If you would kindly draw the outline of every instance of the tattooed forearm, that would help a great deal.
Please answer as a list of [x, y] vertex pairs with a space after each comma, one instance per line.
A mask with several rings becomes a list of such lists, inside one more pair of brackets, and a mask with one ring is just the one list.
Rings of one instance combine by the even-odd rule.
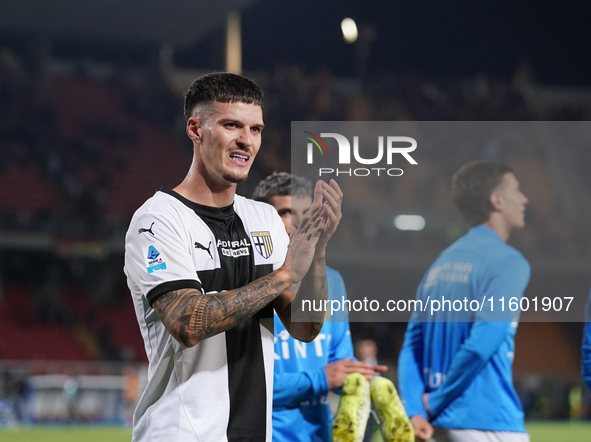
[[[306, 299], [314, 301], [319, 304], [328, 298], [328, 288], [325, 263], [323, 258], [319, 259], [315, 259], [310, 270], [306, 276], [302, 281], [301, 287], [298, 291], [298, 299], [297, 308], [301, 310], [302, 305], [301, 300]], [[319, 322], [321, 328], [324, 318], [324, 311], [314, 311], [305, 313], [311, 322]]]
[[261, 278], [250, 284], [239, 289], [224, 292], [205, 295], [195, 289], [183, 289], [169, 292], [161, 296], [154, 302], [153, 307], [158, 314], [168, 331], [184, 346], [191, 347], [207, 338], [232, 328], [242, 321], [250, 317], [274, 300], [285, 287], [272, 274]]
[[311, 341], [319, 334], [324, 322], [324, 308], [319, 311], [302, 311], [303, 300], [310, 300], [313, 305], [324, 304], [324, 300], [328, 299], [328, 288], [324, 258], [315, 258], [308, 272], [302, 281], [294, 301], [291, 304], [290, 318], [291, 326], [290, 334], [297, 339], [308, 342]]

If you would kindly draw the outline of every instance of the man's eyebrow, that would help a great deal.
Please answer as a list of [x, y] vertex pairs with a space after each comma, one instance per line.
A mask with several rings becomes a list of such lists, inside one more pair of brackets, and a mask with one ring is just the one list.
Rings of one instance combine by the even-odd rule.
[[[219, 120], [219, 124], [223, 125], [226, 124], [231, 123], [236, 124], [242, 127], [247, 125], [243, 123], [243, 121], [231, 118], [226, 118]], [[249, 127], [254, 128], [258, 128], [262, 130], [265, 126], [263, 122], [259, 124], [255, 124]]]

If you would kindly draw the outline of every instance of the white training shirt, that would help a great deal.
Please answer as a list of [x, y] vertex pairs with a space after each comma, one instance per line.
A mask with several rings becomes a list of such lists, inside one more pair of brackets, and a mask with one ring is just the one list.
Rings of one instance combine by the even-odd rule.
[[126, 236], [125, 255], [125, 271], [149, 362], [148, 381], [134, 414], [132, 441], [169, 442], [179, 441], [220, 442], [271, 441], [272, 382], [273, 378], [273, 310], [271, 304], [230, 330], [207, 339], [191, 348], [185, 348], [169, 334], [151, 305], [161, 294], [184, 288], [195, 288], [206, 294], [239, 288], [279, 268], [285, 260], [289, 241], [282, 221], [272, 206], [236, 195], [233, 206], [214, 208], [193, 203], [171, 190], [161, 189], [135, 212]]

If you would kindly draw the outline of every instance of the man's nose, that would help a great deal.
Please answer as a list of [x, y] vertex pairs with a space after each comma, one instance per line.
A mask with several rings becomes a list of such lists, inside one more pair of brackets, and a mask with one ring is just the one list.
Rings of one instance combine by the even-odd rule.
[[248, 147], [252, 146], [252, 135], [249, 127], [245, 127], [240, 130], [237, 142], [239, 146]]

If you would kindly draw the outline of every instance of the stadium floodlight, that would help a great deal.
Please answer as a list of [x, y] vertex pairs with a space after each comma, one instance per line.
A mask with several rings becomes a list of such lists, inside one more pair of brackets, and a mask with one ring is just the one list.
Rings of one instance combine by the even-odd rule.
[[422, 216], [418, 215], [399, 215], [394, 218], [393, 222], [395, 227], [400, 230], [405, 230], [418, 231], [422, 230], [425, 226], [426, 222]]
[[346, 43], [352, 44], [357, 40], [358, 36], [358, 32], [356, 24], [354, 20], [350, 18], [344, 18], [341, 23], [341, 29], [343, 34], [343, 38]]
[[239, 13], [235, 11], [230, 11], [227, 16], [226, 41], [226, 71], [237, 74], [242, 74], [242, 50], [241, 27], [241, 17]]

